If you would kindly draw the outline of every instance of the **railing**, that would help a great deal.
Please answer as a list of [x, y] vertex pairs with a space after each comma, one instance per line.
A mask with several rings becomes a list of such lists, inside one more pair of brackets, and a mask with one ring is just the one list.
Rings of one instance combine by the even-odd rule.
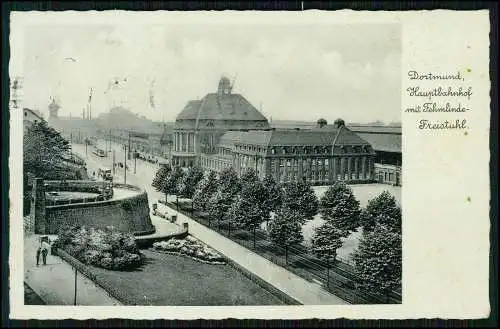
[[256, 230], [254, 239], [253, 232], [232, 229], [229, 222], [208, 221], [203, 214], [196, 211], [192, 215], [190, 206], [180, 203], [178, 208], [174, 203], [167, 202], [166, 204], [203, 225], [214, 230], [235, 242], [255, 252], [261, 256], [273, 262], [310, 281], [315, 281], [323, 284], [324, 288], [341, 298], [353, 304], [390, 303], [401, 303], [401, 295], [398, 291], [385, 296], [364, 290], [359, 283], [360, 281], [355, 272], [352, 261], [337, 257], [334, 265], [328, 264], [318, 259], [303, 245], [284, 247], [270, 242], [267, 233], [261, 230]]

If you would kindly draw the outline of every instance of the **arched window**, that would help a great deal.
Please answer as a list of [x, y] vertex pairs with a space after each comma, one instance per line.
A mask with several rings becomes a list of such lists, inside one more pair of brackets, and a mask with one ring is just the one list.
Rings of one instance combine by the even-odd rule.
[[284, 146], [282, 149], [282, 154], [286, 154], [286, 149]]
[[275, 148], [272, 148], [271, 150], [271, 154], [273, 154], [274, 156], [275, 152]]

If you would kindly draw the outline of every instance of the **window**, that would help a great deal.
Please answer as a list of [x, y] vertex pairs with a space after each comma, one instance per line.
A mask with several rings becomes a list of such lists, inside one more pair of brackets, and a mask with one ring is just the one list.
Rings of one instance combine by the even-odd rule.
[[312, 161], [312, 166], [315, 166], [316, 165], [316, 161], [314, 158]]
[[271, 154], [275, 155], [273, 154], [275, 154], [275, 150], [273, 147], [271, 150]]
[[27, 112], [24, 112], [24, 116], [26, 117], [27, 116]]
[[282, 153], [282, 154], [286, 154], [286, 150], [283, 146]]
[[326, 162], [324, 163], [326, 167], [327, 165], [328, 167], [329, 162], [328, 161], [330, 160], [326, 159], [324, 161]]
[[35, 125], [37, 122], [37, 120], [34, 120]]
[[287, 167], [290, 167], [291, 165], [291, 164], [290, 160], [287, 160]]

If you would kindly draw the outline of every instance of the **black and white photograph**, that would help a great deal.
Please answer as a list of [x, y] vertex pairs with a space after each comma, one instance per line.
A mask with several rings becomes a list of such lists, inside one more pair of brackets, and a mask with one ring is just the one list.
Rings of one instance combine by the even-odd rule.
[[[321, 318], [331, 316], [352, 318], [445, 317], [455, 314], [483, 314], [487, 307], [488, 226], [486, 180], [487, 139], [482, 130], [488, 123], [486, 49], [483, 15], [466, 13], [282, 13], [244, 12], [194, 13], [105, 11], [18, 14], [11, 22], [10, 97], [10, 171], [11, 277], [19, 281], [10, 285], [11, 303], [19, 306], [17, 313], [34, 318], [118, 318], [223, 318], [234, 317]], [[466, 19], [477, 23], [479, 34], [455, 23]], [[446, 33], [455, 27], [462, 31], [459, 38]], [[50, 310], [50, 306], [60, 306], [61, 314]]]
[[26, 304], [75, 305], [231, 306], [242, 305], [401, 304], [402, 248], [401, 223], [402, 158], [400, 105], [401, 27], [397, 24], [346, 24], [334, 26], [244, 26], [192, 24], [184, 26], [142, 24], [131, 26], [123, 25], [35, 25], [25, 29], [23, 74], [12, 80], [12, 108], [24, 112], [23, 151], [24, 280]]

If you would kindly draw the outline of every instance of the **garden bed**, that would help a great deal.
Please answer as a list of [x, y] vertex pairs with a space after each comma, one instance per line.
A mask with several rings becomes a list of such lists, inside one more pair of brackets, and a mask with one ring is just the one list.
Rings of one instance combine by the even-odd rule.
[[222, 255], [207, 245], [191, 236], [188, 236], [183, 239], [174, 238], [167, 241], [162, 241], [153, 243], [153, 250], [166, 253], [186, 256], [198, 261], [210, 264], [226, 264], [226, 259]]

